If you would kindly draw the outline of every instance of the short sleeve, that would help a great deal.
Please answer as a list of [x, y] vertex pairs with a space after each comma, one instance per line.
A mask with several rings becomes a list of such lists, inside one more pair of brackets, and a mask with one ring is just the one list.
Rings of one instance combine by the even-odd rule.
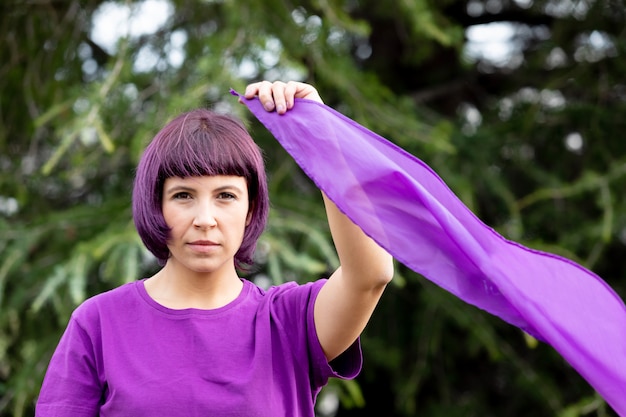
[[324, 386], [330, 377], [345, 379], [353, 379], [361, 372], [363, 359], [361, 347], [359, 338], [344, 352], [330, 362], [327, 360], [320, 343], [316, 330], [314, 319], [314, 310], [315, 300], [326, 280], [319, 280], [314, 285], [311, 292], [311, 299], [307, 309], [307, 334], [311, 351], [311, 357], [314, 365], [312, 371], [312, 377], [315, 385], [319, 387]]
[[314, 319], [314, 309], [315, 301], [319, 292], [327, 280], [322, 279], [301, 285], [294, 283], [282, 284], [280, 289], [273, 294], [273, 319], [280, 323], [281, 330], [290, 341], [296, 362], [302, 365], [308, 364], [304, 371], [308, 373], [312, 390], [316, 392], [327, 383], [329, 378], [333, 377], [345, 379], [355, 378], [361, 370], [362, 358], [360, 343], [358, 339], [346, 351], [329, 363], [323, 351], [316, 331]]
[[50, 361], [42, 386], [35, 413], [36, 417], [94, 417], [99, 415], [99, 403], [102, 397], [102, 387], [98, 377], [93, 342], [74, 317], [72, 317]]

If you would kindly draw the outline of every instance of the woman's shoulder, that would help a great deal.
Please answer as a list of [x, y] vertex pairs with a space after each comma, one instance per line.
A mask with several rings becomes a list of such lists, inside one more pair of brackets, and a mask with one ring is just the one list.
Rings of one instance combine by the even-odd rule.
[[253, 287], [253, 292], [261, 297], [274, 298], [281, 297], [285, 295], [307, 294], [316, 293], [322, 287], [327, 280], [323, 279], [301, 283], [294, 281], [288, 281], [278, 284], [272, 284], [264, 279], [256, 279], [252, 280], [246, 280], [251, 287]]
[[122, 312], [126, 309], [124, 307], [135, 300], [138, 294], [137, 287], [142, 281], [133, 281], [92, 296], [81, 303], [74, 311], [72, 315], [75, 319], [88, 319], [103, 315], [118, 312]]
[[327, 280], [325, 278], [313, 281], [300, 283], [292, 281], [274, 285], [264, 285], [256, 280], [247, 284], [252, 288], [248, 299], [261, 310], [268, 308], [271, 315], [275, 317], [284, 316], [289, 316], [298, 311], [305, 312], [308, 310], [307, 306], [312, 306], [319, 292], [319, 291]]

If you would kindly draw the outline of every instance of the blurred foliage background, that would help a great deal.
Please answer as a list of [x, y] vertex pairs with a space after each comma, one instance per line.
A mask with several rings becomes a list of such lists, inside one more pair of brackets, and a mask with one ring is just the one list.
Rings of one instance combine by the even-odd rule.
[[[261, 283], [316, 279], [336, 267], [336, 262], [317, 190], [261, 126], [256, 124], [228, 92], [260, 79], [297, 79], [316, 84], [326, 103], [401, 146], [428, 163], [484, 222], [524, 245], [566, 256], [600, 274], [623, 298], [626, 293], [626, 140], [626, 7], [621, 0], [402, 0], [391, 2], [368, 0], [146, 0], [141, 2], [102, 0], [3, 0], [0, 13], [0, 416], [30, 416], [47, 363], [72, 310], [86, 297], [153, 273], [157, 265], [141, 245], [131, 221], [130, 195], [135, 165], [144, 146], [171, 117], [190, 108], [206, 106], [247, 119], [252, 133], [266, 152], [273, 205], [270, 224], [258, 247], [258, 269], [248, 277]], [[581, 377], [548, 346], [525, 337], [522, 332], [462, 302], [398, 264], [398, 277], [388, 290], [363, 337], [365, 368], [356, 381], [330, 383], [318, 402], [320, 416], [598, 416], [616, 415]]]

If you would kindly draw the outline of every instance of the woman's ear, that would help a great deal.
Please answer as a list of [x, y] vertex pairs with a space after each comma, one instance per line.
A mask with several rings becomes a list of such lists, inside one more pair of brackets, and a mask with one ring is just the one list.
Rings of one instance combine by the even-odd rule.
[[251, 204], [246, 219], [245, 225], [246, 227], [250, 225], [252, 220], [254, 209], [254, 204]]

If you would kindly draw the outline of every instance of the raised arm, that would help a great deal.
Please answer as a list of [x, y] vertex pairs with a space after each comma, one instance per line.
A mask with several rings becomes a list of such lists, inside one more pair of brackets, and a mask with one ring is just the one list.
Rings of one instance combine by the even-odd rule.
[[[316, 329], [321, 345], [328, 360], [332, 360], [346, 350], [360, 335], [370, 318], [386, 286], [393, 277], [393, 261], [391, 256], [366, 235], [342, 213], [328, 197], [323, 194], [330, 229], [340, 262], [340, 266], [331, 276], [320, 292], [316, 300], [314, 312]], [[296, 82], [279, 82], [271, 83], [265, 81], [249, 85], [245, 94], [246, 99], [257, 95], [267, 111], [276, 111], [281, 115], [294, 106], [294, 98], [304, 98], [322, 102], [318, 93], [312, 85]]]

